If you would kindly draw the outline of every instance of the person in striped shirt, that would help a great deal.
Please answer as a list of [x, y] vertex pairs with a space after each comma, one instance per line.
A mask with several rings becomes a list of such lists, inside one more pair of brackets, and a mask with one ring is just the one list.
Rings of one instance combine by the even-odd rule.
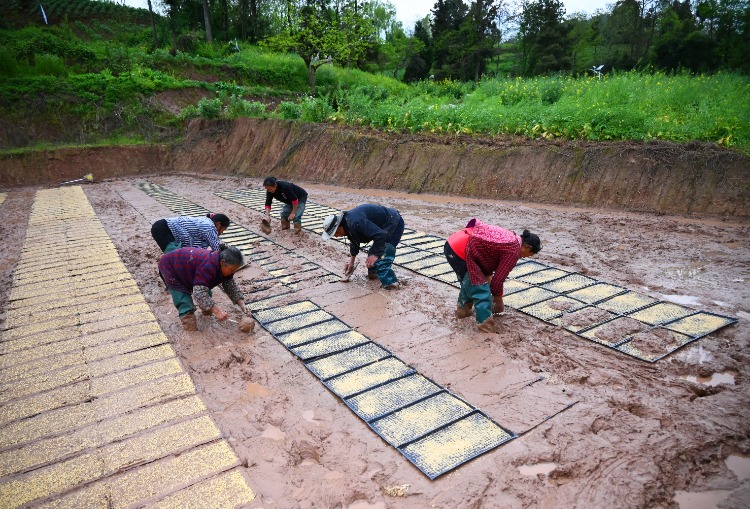
[[164, 254], [182, 247], [196, 247], [218, 251], [220, 247], [219, 237], [231, 223], [226, 215], [219, 213], [210, 213], [203, 217], [189, 217], [183, 216], [158, 220], [152, 225], [151, 232], [152, 236]]
[[204, 314], [210, 314], [220, 321], [228, 319], [228, 314], [215, 303], [210, 290], [220, 284], [233, 303], [237, 305], [243, 313], [249, 314], [244, 302], [244, 296], [233, 278], [234, 273], [245, 263], [241, 251], [235, 247], [223, 246], [219, 251], [190, 247], [181, 248], [165, 253], [159, 261], [158, 266], [177, 309], [184, 329], [190, 331], [197, 331], [197, 321], [195, 315], [195, 302]]
[[[479, 330], [483, 332], [496, 332], [493, 314], [500, 313], [505, 309], [502, 298], [504, 281], [519, 259], [532, 256], [541, 250], [541, 242], [538, 236], [525, 229], [520, 236], [511, 231], [472, 219], [464, 230], [473, 228], [469, 233], [461, 236], [461, 240], [465, 240], [465, 255], [466, 271], [462, 278], [455, 317], [460, 319], [470, 316], [473, 307]], [[455, 250], [451, 248], [455, 255]]]

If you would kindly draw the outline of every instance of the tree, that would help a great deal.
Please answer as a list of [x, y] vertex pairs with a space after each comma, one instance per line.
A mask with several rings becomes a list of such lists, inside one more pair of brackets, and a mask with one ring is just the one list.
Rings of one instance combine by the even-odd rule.
[[307, 69], [311, 96], [316, 94], [316, 72], [319, 67], [333, 61], [332, 54], [337, 47], [338, 35], [334, 33], [336, 28], [334, 13], [329, 6], [328, 0], [306, 0], [305, 5], [300, 9], [297, 18], [289, 17], [290, 26], [283, 32], [268, 39], [268, 45], [278, 51], [294, 51], [302, 58]]
[[392, 70], [393, 77], [397, 79], [399, 71], [407, 68], [412, 59], [421, 54], [425, 49], [424, 43], [419, 39], [414, 36], [408, 36], [401, 28], [399, 22], [399, 26], [393, 29], [387, 34], [386, 39], [383, 45], [383, 52], [386, 56], [388, 64]]
[[498, 24], [498, 18], [501, 7], [500, 2], [495, 0], [475, 0], [470, 5], [468, 15], [462, 25], [460, 32], [463, 36], [463, 49], [461, 57], [458, 63], [461, 70], [461, 80], [472, 79], [477, 82], [485, 71], [487, 61], [497, 53], [497, 48], [501, 38], [501, 34]]
[[433, 61], [432, 52], [432, 36], [430, 26], [429, 17], [426, 16], [424, 19], [420, 20], [415, 23], [413, 38], [420, 43], [423, 48], [418, 53], [411, 55], [406, 65], [403, 79], [407, 83], [425, 79], [429, 76]]
[[715, 41], [711, 39], [709, 35], [701, 31], [697, 24], [688, 0], [684, 2], [677, 1], [666, 9], [659, 26], [659, 37], [654, 49], [654, 63], [658, 66], [672, 71], [683, 67], [695, 72], [702, 72], [714, 70], [717, 66], [715, 58]]
[[536, 0], [524, 3], [519, 26], [519, 43], [521, 51], [521, 69], [523, 74], [527, 76], [549, 73], [568, 69], [570, 61], [568, 50], [568, 41], [565, 27], [562, 22], [565, 12], [562, 2], [558, 0]]
[[153, 39], [153, 45], [154, 49], [158, 48], [158, 40], [156, 27], [153, 9], [151, 0], [147, 0], [147, 3], [150, 17], [150, 21], [152, 29]]
[[349, 69], [354, 62], [355, 66], [369, 48], [377, 45], [376, 28], [372, 19], [366, 15], [366, 11], [360, 7], [356, 0], [345, 5], [338, 17], [335, 29], [330, 31], [330, 38], [329, 42], [332, 46], [329, 51], [334, 54], [339, 61], [344, 62]]
[[432, 10], [433, 16], [431, 26], [431, 30], [433, 42], [433, 67], [437, 78], [450, 77], [452, 73], [451, 63], [453, 63], [456, 54], [460, 54], [461, 38], [459, 31], [467, 13], [467, 8], [462, 0], [437, 0]]
[[210, 43], [213, 41], [210, 19], [210, 14], [211, 14], [208, 2], [208, 0], [202, 0], [203, 6], [204, 23], [205, 27], [206, 37], [206, 41]]

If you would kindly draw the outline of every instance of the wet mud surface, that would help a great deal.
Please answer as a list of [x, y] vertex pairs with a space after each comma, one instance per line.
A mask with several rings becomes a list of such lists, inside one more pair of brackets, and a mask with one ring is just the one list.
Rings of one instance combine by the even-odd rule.
[[[596, 321], [585, 311], [556, 327], [508, 308], [498, 319], [498, 334], [478, 333], [473, 318], [454, 319], [456, 288], [396, 267], [403, 285], [400, 291], [386, 291], [367, 279], [363, 258], [349, 282], [300, 287], [294, 298], [311, 300], [521, 436], [432, 482], [372, 431], [275, 339], [257, 325], [252, 333], [239, 331], [240, 313], [219, 289], [213, 295], [234, 321], [219, 322], [198, 314], [199, 332], [183, 332], [170, 297], [158, 277], [156, 265], [160, 252], [149, 233], [152, 222], [175, 214], [133, 186], [140, 178], [94, 183], [83, 188], [121, 256], [192, 377], [202, 399], [243, 464], [258, 499], [249, 507], [371, 509], [394, 508], [677, 507], [676, 493], [718, 493], [722, 508], [748, 507], [750, 480], [736, 476], [724, 460], [750, 455], [750, 224], [692, 217], [677, 217], [389, 192], [338, 188], [301, 182], [315, 202], [346, 210], [367, 201], [400, 209], [407, 226], [446, 238], [473, 217], [517, 231], [528, 229], [542, 237], [543, 249], [536, 259], [661, 299], [677, 298], [694, 308], [739, 317], [738, 322], [698, 341], [651, 365], [569, 333], [564, 327], [583, 328]], [[216, 196], [216, 192], [260, 186], [260, 180], [234, 177], [199, 178], [174, 176], [149, 179], [258, 233], [261, 214]], [[32, 190], [10, 191], [3, 207], [0, 310], [4, 315], [11, 274], [21, 246]], [[342, 244], [326, 243], [312, 233], [280, 232], [277, 219], [269, 237], [323, 267], [340, 273], [349, 254]], [[235, 276], [246, 295], [263, 296], [269, 274], [253, 264]], [[726, 372], [734, 373], [734, 382], [710, 386], [691, 381]], [[658, 336], [645, 332], [633, 339], [646, 351], [657, 351]]]

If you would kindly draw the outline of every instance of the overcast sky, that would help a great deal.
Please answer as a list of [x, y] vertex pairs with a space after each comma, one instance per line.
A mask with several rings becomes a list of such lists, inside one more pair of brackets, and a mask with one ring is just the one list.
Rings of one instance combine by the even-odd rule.
[[[415, 22], [422, 18], [430, 13], [436, 2], [435, 0], [388, 0], [396, 7], [397, 15], [397, 19], [402, 22], [405, 29], [413, 29]], [[585, 12], [592, 15], [597, 9], [605, 9], [608, 4], [613, 4], [617, 0], [563, 0], [567, 16], [576, 12]]]
[[[397, 15], [397, 19], [402, 22], [405, 29], [409, 30], [413, 29], [415, 22], [420, 19], [429, 14], [435, 3], [435, 0], [388, 0], [396, 7]], [[563, 0], [567, 15], [573, 14], [575, 12], [585, 12], [592, 15], [597, 9], [605, 9], [607, 5], [615, 3], [615, 0]], [[147, 0], [125, 0], [126, 4], [137, 7], [147, 8]], [[152, 0], [152, 4], [157, 3]]]

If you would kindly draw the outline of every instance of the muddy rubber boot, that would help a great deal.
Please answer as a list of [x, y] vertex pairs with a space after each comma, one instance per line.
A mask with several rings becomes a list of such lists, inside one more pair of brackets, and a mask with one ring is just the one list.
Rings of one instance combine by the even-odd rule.
[[397, 290], [401, 287], [400, 286], [399, 282], [396, 282], [385, 285], [382, 287], [387, 290]]
[[290, 223], [287, 219], [281, 218], [280, 220], [281, 226], [281, 230], [286, 230], [290, 229]]
[[491, 333], [497, 333], [495, 326], [495, 322], [493, 316], [490, 317], [482, 323], [478, 325], [478, 329], [480, 332]]
[[302, 228], [301, 224], [295, 222], [294, 225], [294, 233], [298, 235], [301, 234]]
[[182, 324], [185, 331], [198, 331], [197, 325], [197, 321], [196, 317], [194, 313], [188, 313], [190, 314], [183, 315], [180, 319]]
[[455, 313], [456, 318], [461, 319], [466, 318], [472, 315], [472, 311], [473, 305], [471, 302], [468, 302], [462, 306], [458, 304]]

